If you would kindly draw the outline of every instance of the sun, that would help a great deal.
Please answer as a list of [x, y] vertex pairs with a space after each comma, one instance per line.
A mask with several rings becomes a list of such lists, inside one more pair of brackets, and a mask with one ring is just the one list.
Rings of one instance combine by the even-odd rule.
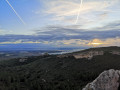
[[93, 45], [100, 45], [104, 43], [102, 43], [90, 43]]
[[89, 45], [94, 47], [101, 46], [104, 44], [103, 41], [102, 41], [99, 39], [94, 39], [90, 42], [89, 42], [88, 46]]

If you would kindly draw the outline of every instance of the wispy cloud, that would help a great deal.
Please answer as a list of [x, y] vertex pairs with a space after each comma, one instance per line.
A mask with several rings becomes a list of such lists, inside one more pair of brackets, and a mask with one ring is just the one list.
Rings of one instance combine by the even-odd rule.
[[[1, 45], [14, 44], [43, 44], [51, 46], [49, 45], [51, 45], [55, 47], [80, 47], [84, 46], [85, 47], [99, 46], [103, 47], [101, 46], [120, 46], [119, 40], [120, 42], [120, 37], [115, 37], [117, 38], [112, 38], [100, 39], [96, 39], [98, 38], [88, 40], [78, 39], [63, 40], [59, 40], [45, 41], [29, 41], [31, 40], [26, 41], [22, 40], [12, 41], [0, 42], [0, 47]], [[99, 43], [94, 45], [95, 44], [92, 43]]]
[[5, 30], [0, 26], [0, 35], [4, 33]]
[[14, 12], [16, 15], [25, 26], [26, 24], [19, 14], [17, 12], [13, 7], [8, 0], [6, 0], [6, 1], [11, 8]]
[[108, 30], [106, 31], [110, 30], [114, 30], [115, 33], [117, 31], [115, 30], [120, 30], [120, 20], [112, 22], [108, 22], [110, 23], [103, 26], [95, 28], [96, 31], [96, 29], [101, 31], [105, 31]]
[[[89, 20], [94, 19], [95, 15], [96, 16], [95, 12], [98, 13], [99, 11], [100, 15], [104, 12], [104, 13], [108, 13], [109, 10], [110, 12], [109, 7], [113, 5], [117, 2], [119, 1], [117, 0], [103, 0], [105, 1], [101, 0], [100, 1], [96, 0], [88, 1], [88, 0], [83, 2], [85, 3], [81, 6], [83, 7], [81, 9], [80, 6], [82, 5], [78, 4], [80, 3], [80, 0], [59, 0], [55, 1], [57, 0], [52, 0], [50, 1], [48, 0], [49, 3], [46, 3], [47, 9], [46, 7], [45, 13], [50, 15], [50, 13], [53, 17], [53, 20], [55, 20], [55, 19], [59, 21], [60, 20], [62, 20], [64, 23], [65, 19], [66, 21], [72, 18], [73, 20], [74, 18], [74, 22], [72, 20], [71, 23], [73, 23], [77, 20], [76, 19], [77, 13], [78, 15], [80, 17], [79, 20], [78, 25], [81, 21], [81, 18], [86, 19], [89, 21]], [[80, 9], [79, 11], [79, 15], [78, 12], [78, 11], [79, 7]]]
[[[25, 44], [23, 43], [32, 44], [45, 44], [55, 46], [62, 46], [60, 47], [67, 46], [72, 46], [76, 47], [81, 46], [92, 46], [91, 42], [92, 43], [101, 43], [100, 45], [102, 46], [108, 46], [115, 45], [119, 46], [120, 44], [120, 30], [117, 28], [120, 26], [120, 22], [119, 21], [117, 22], [111, 23], [102, 27], [91, 30], [89, 29], [80, 29], [79, 25], [67, 26], [48, 26], [40, 29], [34, 30], [36, 34], [32, 35], [0, 35], [0, 44]], [[97, 45], [98, 46], [99, 46], [99, 44]]]
[[32, 43], [37, 44], [42, 42], [34, 41], [26, 41], [22, 40], [24, 41], [20, 40], [17, 40], [15, 41], [16, 40], [12, 41], [0, 42], [0, 44], [25, 44], [23, 43], [31, 44], [29, 43], [34, 44]]
[[81, 0], [80, 5], [78, 12], [77, 18], [75, 24], [77, 24], [80, 14], [80, 12], [83, 2], [83, 0]]

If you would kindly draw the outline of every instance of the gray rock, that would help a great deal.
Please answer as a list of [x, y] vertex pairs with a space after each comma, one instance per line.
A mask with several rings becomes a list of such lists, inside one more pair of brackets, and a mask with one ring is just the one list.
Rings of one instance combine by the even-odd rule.
[[120, 80], [120, 71], [119, 70], [115, 70], [111, 69], [112, 70], [105, 71], [98, 76], [94, 81], [86, 85], [86, 87], [81, 90], [118, 90], [120, 83], [119, 78]]

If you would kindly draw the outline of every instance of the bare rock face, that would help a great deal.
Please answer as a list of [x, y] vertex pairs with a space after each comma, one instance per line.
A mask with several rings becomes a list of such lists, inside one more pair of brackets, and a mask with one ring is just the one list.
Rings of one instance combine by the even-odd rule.
[[115, 70], [111, 69], [112, 70], [105, 71], [98, 76], [92, 83], [87, 84], [85, 88], [81, 89], [84, 90], [120, 90], [120, 85], [119, 87], [120, 83], [120, 71], [119, 70]]
[[22, 58], [18, 60], [20, 61], [19, 62], [23, 63], [24, 62], [28, 59], [26, 58]]
[[95, 56], [99, 55], [103, 55], [105, 53], [102, 51], [90, 51], [82, 53], [78, 54], [80, 53], [73, 55], [76, 59], [87, 58], [89, 60], [93, 58]]
[[111, 53], [116, 55], [120, 55], [120, 52], [118, 51], [112, 51]]

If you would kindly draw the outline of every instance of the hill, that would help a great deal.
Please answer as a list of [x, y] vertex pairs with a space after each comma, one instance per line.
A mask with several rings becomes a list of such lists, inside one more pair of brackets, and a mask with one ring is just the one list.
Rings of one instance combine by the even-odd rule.
[[[24, 58], [22, 62], [21, 63], [20, 58], [9, 60], [4, 61], [0, 61], [0, 90], [82, 90], [83, 87], [88, 83], [93, 81], [99, 74], [105, 70], [114, 69], [120, 70], [120, 54], [119, 56], [120, 47], [103, 47], [101, 48], [93, 48], [77, 52], [61, 55], [48, 55], [29, 57], [25, 59]], [[101, 51], [104, 53], [101, 55], [93, 55], [95, 53], [89, 53], [94, 56], [90, 59], [86, 58], [76, 58], [75, 55], [79, 55], [84, 54], [91, 52], [95, 52], [93, 51], [97, 52]]]

